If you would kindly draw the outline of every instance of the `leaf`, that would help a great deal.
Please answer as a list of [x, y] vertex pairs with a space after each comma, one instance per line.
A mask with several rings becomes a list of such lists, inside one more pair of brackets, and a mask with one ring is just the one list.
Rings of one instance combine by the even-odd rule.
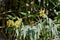
[[58, 12], [57, 20], [59, 20], [60, 18], [60, 12]]
[[26, 16], [27, 13], [21, 12], [22, 15]]

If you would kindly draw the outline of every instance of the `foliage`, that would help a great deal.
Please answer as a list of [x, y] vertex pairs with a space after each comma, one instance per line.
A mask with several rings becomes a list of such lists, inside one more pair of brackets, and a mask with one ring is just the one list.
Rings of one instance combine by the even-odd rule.
[[[5, 4], [1, 6], [0, 11], [1, 14], [0, 15], [4, 15], [4, 16], [6, 19], [6, 25], [7, 23], [5, 30], [5, 34], [7, 34], [8, 35], [10, 40], [12, 40], [15, 35], [17, 37], [14, 39], [21, 40], [41, 40], [39, 39], [44, 40], [50, 40], [48, 39], [53, 40], [51, 39], [56, 38], [57, 35], [60, 34], [60, 29], [59, 31], [60, 27], [60, 1], [58, 0], [13, 0], [7, 1], [9, 0], [5, 1], [7, 0], [1, 2], [5, 2], [1, 4]], [[59, 38], [60, 36], [60, 35], [58, 36]]]

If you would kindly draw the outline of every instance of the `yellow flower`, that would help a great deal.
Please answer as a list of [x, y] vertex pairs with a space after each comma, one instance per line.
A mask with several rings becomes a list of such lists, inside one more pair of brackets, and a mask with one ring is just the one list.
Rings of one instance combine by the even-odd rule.
[[19, 21], [17, 21], [16, 20], [15, 25], [16, 28], [19, 27]]
[[22, 18], [18, 18], [18, 19], [15, 23], [16, 28], [19, 27], [20, 23], [22, 22]]
[[12, 20], [8, 20], [7, 22], [7, 26], [10, 27], [12, 27], [14, 25], [14, 21]]
[[44, 15], [44, 13], [45, 11], [41, 9], [39, 13], [40, 13], [40, 17], [43, 17]]

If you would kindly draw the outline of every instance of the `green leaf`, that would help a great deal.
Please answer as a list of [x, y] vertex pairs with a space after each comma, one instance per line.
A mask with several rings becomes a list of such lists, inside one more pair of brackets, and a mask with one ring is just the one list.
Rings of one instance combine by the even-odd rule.
[[21, 12], [22, 15], [26, 16], [27, 13]]
[[60, 18], [60, 12], [58, 12], [57, 20], [59, 20]]

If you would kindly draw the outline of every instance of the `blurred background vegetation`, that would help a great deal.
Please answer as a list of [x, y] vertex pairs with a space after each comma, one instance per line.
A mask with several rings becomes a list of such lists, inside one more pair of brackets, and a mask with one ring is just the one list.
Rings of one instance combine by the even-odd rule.
[[[14, 21], [18, 20], [17, 17], [22, 18], [22, 21], [24, 25], [30, 25], [31, 27], [32, 24], [36, 25], [38, 24], [40, 19], [42, 19], [42, 21], [46, 20], [42, 17], [40, 17], [40, 13], [39, 13], [41, 9], [44, 10], [45, 14], [46, 13], [48, 17], [49, 18], [54, 21], [55, 20], [57, 20], [56, 24], [60, 24], [60, 0], [0, 0], [0, 26], [5, 26], [3, 30], [5, 30], [6, 26], [7, 19], [8, 21], [9, 19]], [[58, 27], [58, 32], [59, 30], [60, 32], [59, 28], [60, 30], [60, 27]], [[59, 20], [59, 21], [58, 22], [58, 20]], [[35, 24], [35, 23], [36, 23], [37, 24]], [[14, 35], [14, 32], [13, 33]], [[59, 33], [59, 35], [60, 35], [60, 34]], [[23, 39], [22, 38], [22, 40], [23, 40]], [[24, 40], [25, 40], [25, 39], [24, 38]], [[42, 38], [42, 40], [43, 40], [43, 39]]]
[[[4, 17], [8, 17], [6, 16], [10, 15], [14, 17], [18, 16], [19, 17], [24, 19], [25, 20], [31, 19], [34, 21], [36, 21], [36, 20], [39, 15], [39, 10], [41, 9], [45, 9], [45, 13], [47, 10], [49, 14], [48, 13], [48, 17], [54, 20], [54, 19], [57, 15], [56, 11], [57, 12], [59, 12], [60, 8], [60, 1], [58, 0], [1, 0], [0, 3], [1, 3], [0, 6], [1, 7], [0, 10], [0, 15], [4, 15]], [[27, 24], [29, 24], [28, 21]], [[22, 12], [23, 12], [23, 13], [22, 14]], [[34, 17], [35, 17], [35, 18], [34, 19]], [[27, 19], [25, 19], [25, 18], [26, 18]], [[26, 21], [24, 21], [24, 22], [25, 22]]]

